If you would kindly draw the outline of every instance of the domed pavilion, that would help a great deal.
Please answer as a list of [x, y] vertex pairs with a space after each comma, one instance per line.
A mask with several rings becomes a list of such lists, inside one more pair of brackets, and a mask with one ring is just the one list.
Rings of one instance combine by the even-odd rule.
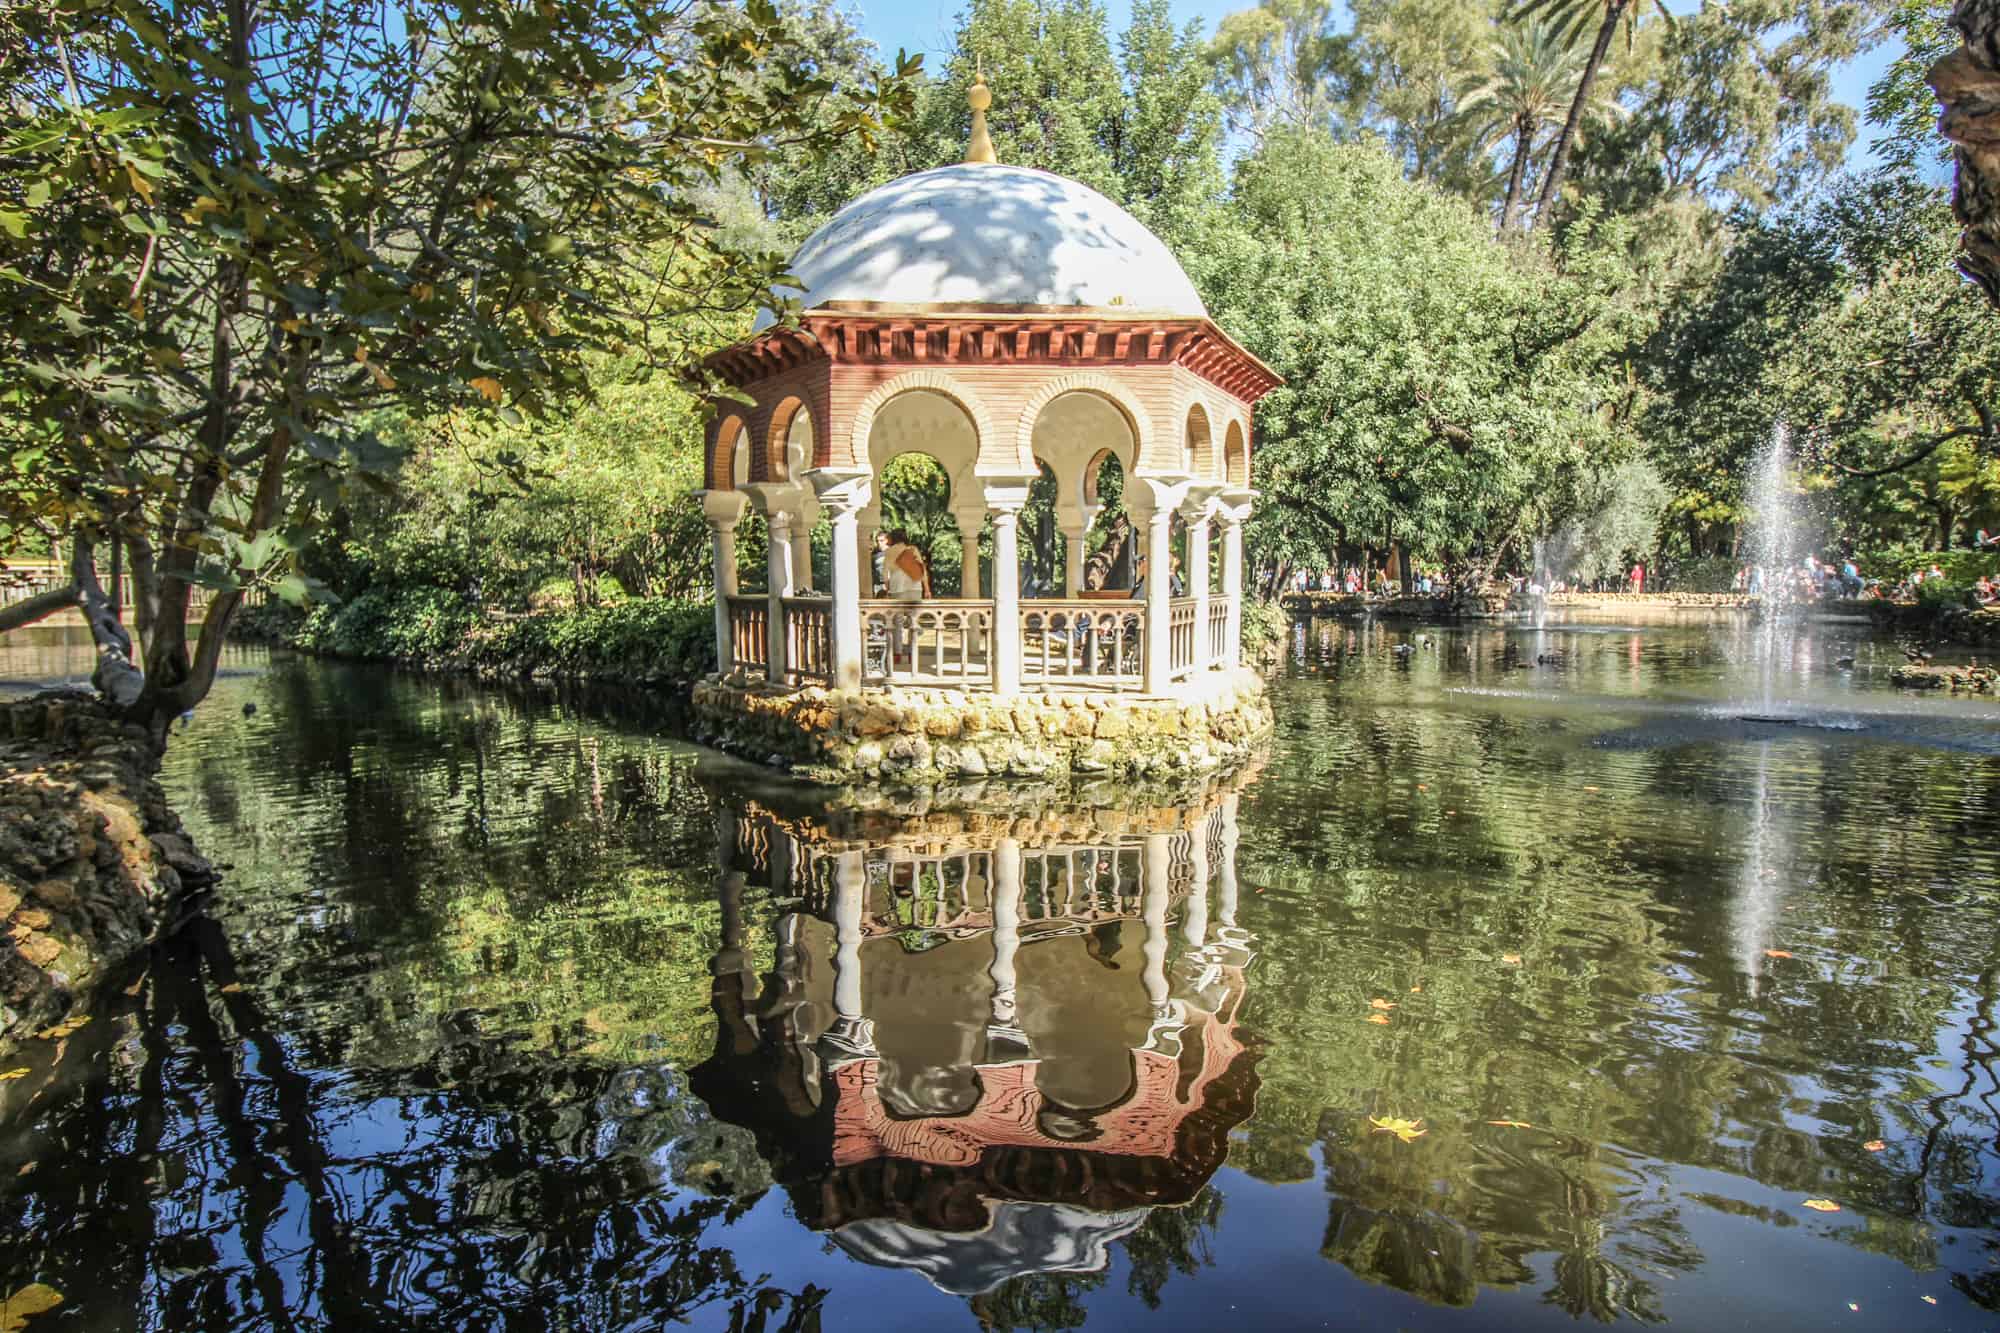
[[[868, 742], [893, 749], [905, 722], [869, 725], [864, 712], [911, 700], [962, 711], [1024, 701], [1029, 712], [1079, 707], [1168, 715], [1221, 694], [1255, 731], [1262, 693], [1240, 668], [1243, 523], [1251, 510], [1252, 405], [1280, 379], [1217, 326], [1169, 248], [1120, 206], [1085, 185], [1046, 172], [997, 164], [984, 124], [987, 88], [973, 85], [973, 137], [966, 162], [899, 178], [849, 203], [799, 248], [777, 305], [800, 310], [795, 323], [763, 310], [749, 338], [711, 357], [708, 367], [739, 396], [715, 401], [705, 463], [705, 512], [713, 536], [719, 676], [695, 695], [709, 738], [763, 757], [857, 773], [884, 766]], [[956, 596], [897, 601], [878, 595], [872, 558], [886, 465], [911, 452], [930, 456], [949, 482], [948, 508], [964, 553]], [[936, 756], [928, 742], [900, 767], [964, 773], [1122, 768], [1123, 745]], [[1021, 514], [1038, 479], [1052, 486], [1060, 549], [1032, 552], [1055, 575], [1023, 591]], [[1114, 475], [1130, 525], [1111, 577], [1086, 579], [1086, 557]], [[735, 536], [751, 513], [767, 533], [762, 592], [744, 592]], [[831, 530], [816, 588], [810, 534], [823, 517]], [[939, 737], [927, 719], [916, 735]]]

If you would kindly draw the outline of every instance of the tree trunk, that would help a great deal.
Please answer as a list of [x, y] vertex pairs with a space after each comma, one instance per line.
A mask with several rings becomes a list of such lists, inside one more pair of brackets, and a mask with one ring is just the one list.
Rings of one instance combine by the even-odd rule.
[[1525, 124], [1516, 127], [1516, 147], [1509, 175], [1500, 228], [1502, 234], [1514, 229], [1528, 158], [1531, 150], [1533, 127]]
[[1950, 22], [1963, 36], [1963, 46], [1935, 64], [1926, 77], [1944, 108], [1938, 131], [1955, 146], [1956, 176], [1953, 204], [1956, 216], [1964, 226], [1958, 267], [1979, 285], [1994, 304], [2000, 307], [2000, 0], [1958, 0]]
[[1563, 127], [1555, 144], [1547, 171], [1544, 175], [1530, 226], [1538, 226], [1548, 221], [1552, 213], [1553, 204], [1558, 198], [1569, 154], [1573, 145], [1597, 75], [1604, 61], [1617, 26], [1632, 0], [1608, 0], [1604, 17]]

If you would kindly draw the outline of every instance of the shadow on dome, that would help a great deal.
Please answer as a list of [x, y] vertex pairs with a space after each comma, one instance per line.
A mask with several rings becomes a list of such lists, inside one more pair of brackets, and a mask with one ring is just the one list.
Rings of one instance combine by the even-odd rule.
[[[813, 308], [831, 303], [868, 302], [896, 305], [969, 304], [1074, 307], [1124, 307], [1201, 318], [1206, 312], [1180, 265], [1162, 241], [1111, 200], [1078, 182], [1027, 168], [958, 165], [914, 174], [892, 182], [850, 203], [800, 247], [788, 269], [803, 287], [779, 289]], [[760, 315], [759, 328], [772, 322], [768, 310]]]

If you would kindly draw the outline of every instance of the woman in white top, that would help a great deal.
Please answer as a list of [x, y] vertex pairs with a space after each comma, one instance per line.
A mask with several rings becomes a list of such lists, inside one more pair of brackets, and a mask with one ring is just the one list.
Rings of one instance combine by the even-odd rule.
[[930, 573], [922, 555], [909, 542], [905, 531], [898, 529], [889, 532], [890, 544], [883, 558], [888, 595], [898, 601], [919, 601], [931, 596]]

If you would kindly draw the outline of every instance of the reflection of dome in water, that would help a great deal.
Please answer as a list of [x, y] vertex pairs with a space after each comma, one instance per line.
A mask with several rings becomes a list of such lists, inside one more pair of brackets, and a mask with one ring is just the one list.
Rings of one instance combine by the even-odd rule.
[[[1084, 184], [1042, 171], [1001, 165], [960, 164], [907, 175], [851, 201], [803, 244], [789, 265], [809, 308], [836, 302], [874, 302], [900, 305], [969, 304], [1118, 307], [1202, 319], [1207, 313], [1196, 290], [1166, 245], [1117, 204]], [[756, 320], [759, 331], [775, 321], [767, 309]]]
[[1102, 1271], [1109, 1263], [1109, 1246], [1140, 1227], [1151, 1210], [1145, 1206], [1101, 1214], [1068, 1204], [1003, 1201], [994, 1205], [990, 1225], [976, 1232], [944, 1232], [881, 1217], [851, 1222], [832, 1233], [832, 1240], [849, 1255], [875, 1265], [916, 1270], [945, 1292], [966, 1296], [980, 1294], [1016, 1277], [1039, 1272], [1086, 1273]]

